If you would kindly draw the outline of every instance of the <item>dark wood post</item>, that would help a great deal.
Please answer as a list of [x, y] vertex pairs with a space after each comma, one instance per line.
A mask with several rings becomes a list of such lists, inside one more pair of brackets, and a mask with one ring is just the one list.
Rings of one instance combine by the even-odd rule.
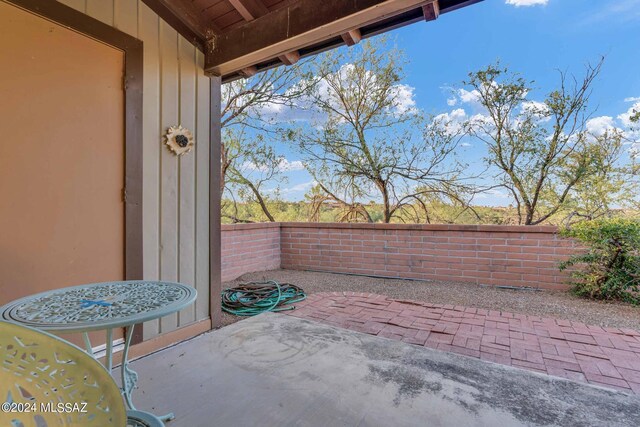
[[209, 243], [210, 257], [210, 315], [213, 327], [215, 328], [221, 325], [221, 274], [221, 194], [220, 190], [221, 146], [221, 76], [210, 76], [210, 155], [209, 178], [209, 193], [210, 199], [209, 203], [210, 233]]

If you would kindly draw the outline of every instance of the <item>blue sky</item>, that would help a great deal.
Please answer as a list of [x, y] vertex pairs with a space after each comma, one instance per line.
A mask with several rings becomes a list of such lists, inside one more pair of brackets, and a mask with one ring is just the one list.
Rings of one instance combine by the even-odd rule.
[[[599, 119], [593, 126], [621, 126], [619, 117], [636, 104], [640, 106], [640, 0], [486, 0], [475, 5], [443, 15], [436, 21], [411, 25], [390, 33], [398, 46], [404, 50], [410, 61], [405, 70], [406, 76], [404, 83], [412, 87], [417, 107], [431, 114], [449, 113], [457, 108], [466, 108], [459, 99], [455, 106], [447, 104], [453, 86], [458, 86], [470, 71], [477, 70], [499, 59], [502, 64], [536, 82], [530, 98], [540, 100], [558, 81], [558, 69], [581, 76], [586, 62], [596, 63], [601, 55], [606, 55], [604, 67], [593, 89], [592, 106], [597, 108], [595, 115]], [[282, 197], [291, 200], [300, 200], [311, 185], [311, 177], [303, 170], [288, 171], [289, 183], [282, 186]], [[471, 146], [464, 155], [467, 159], [481, 159], [483, 148]], [[278, 149], [290, 162], [297, 160], [296, 154], [279, 145]]]

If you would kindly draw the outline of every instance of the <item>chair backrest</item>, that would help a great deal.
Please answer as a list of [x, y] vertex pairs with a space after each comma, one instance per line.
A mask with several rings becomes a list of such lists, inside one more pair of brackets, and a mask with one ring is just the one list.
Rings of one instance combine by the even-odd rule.
[[0, 413], [0, 426], [23, 427], [93, 426], [100, 427], [114, 426], [121, 427], [126, 426], [126, 411], [120, 391], [113, 379], [99, 362], [79, 348], [50, 334], [12, 323], [0, 321], [0, 403], [5, 403]]

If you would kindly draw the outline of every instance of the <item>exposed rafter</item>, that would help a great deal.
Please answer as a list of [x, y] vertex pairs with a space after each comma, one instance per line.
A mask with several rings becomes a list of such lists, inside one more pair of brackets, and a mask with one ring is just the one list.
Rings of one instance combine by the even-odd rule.
[[[215, 75], [227, 75], [267, 60], [287, 54], [331, 37], [338, 37], [350, 30], [415, 9], [430, 3], [423, 0], [324, 0], [320, 2], [316, 0], [298, 0], [285, 7], [278, 9], [215, 37], [213, 51], [207, 52], [206, 71]], [[237, 0], [246, 4], [248, 0]]]
[[279, 56], [278, 58], [286, 65], [292, 65], [298, 62], [300, 58], [300, 53], [297, 51], [292, 51]]
[[249, 67], [248, 67], [239, 71], [239, 74], [243, 77], [248, 78], [254, 76], [258, 71], [257, 67], [253, 66]]
[[269, 9], [263, 4], [261, 0], [228, 0], [231, 4], [240, 14], [246, 21], [251, 21], [269, 13]]
[[362, 38], [362, 37], [361, 33], [359, 29], [354, 29], [342, 34], [341, 37], [347, 46], [352, 46], [358, 43]]
[[427, 4], [422, 7], [423, 9], [423, 13], [425, 20], [426, 21], [430, 21], [434, 20], [438, 18], [440, 13], [439, 2], [438, 0], [434, 1], [434, 2]]

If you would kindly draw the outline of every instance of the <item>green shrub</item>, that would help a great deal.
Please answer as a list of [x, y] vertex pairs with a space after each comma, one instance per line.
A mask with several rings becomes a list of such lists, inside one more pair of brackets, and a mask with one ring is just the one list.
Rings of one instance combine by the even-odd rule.
[[560, 263], [560, 269], [564, 270], [569, 267], [575, 267], [571, 272], [575, 292], [579, 295], [597, 299], [626, 301], [636, 304], [640, 303], [640, 221], [619, 218], [588, 221], [576, 224], [570, 228], [561, 231], [561, 236], [575, 239], [587, 248], [587, 253], [572, 256], [569, 260]]

